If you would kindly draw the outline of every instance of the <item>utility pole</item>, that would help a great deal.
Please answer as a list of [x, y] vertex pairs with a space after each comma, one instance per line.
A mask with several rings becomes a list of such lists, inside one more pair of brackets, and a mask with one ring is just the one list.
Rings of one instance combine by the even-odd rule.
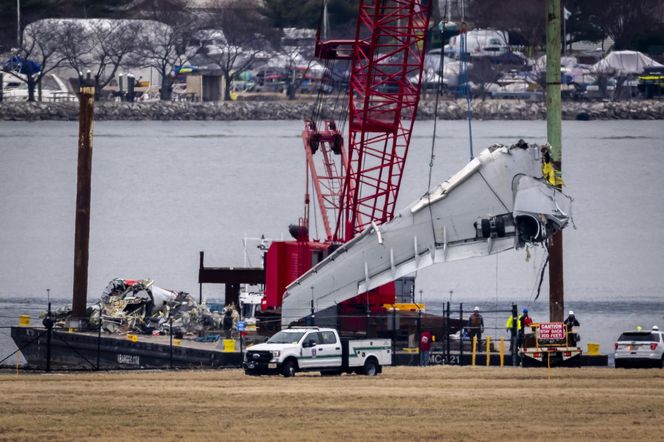
[[20, 48], [21, 46], [21, 33], [20, 4], [20, 0], [17, 0], [17, 47]]
[[[547, 118], [547, 138], [552, 150], [552, 159], [557, 179], [562, 172], [561, 113], [560, 64], [561, 42], [560, 38], [561, 24], [561, 15], [560, 0], [547, 0], [547, 19], [546, 48], [547, 63], [546, 80]], [[563, 234], [561, 230], [551, 238], [549, 250], [549, 299], [550, 321], [557, 322], [562, 322], [564, 317], [564, 291], [563, 268]], [[556, 185], [561, 188], [561, 183]]]

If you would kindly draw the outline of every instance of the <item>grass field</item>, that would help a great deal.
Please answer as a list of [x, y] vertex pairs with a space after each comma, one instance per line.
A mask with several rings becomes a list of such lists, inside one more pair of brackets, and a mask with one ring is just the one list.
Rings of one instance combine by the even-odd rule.
[[428, 368], [406, 367], [385, 368], [383, 375], [371, 378], [360, 376], [322, 377], [312, 374], [299, 374], [294, 378], [245, 376], [241, 370], [164, 372], [160, 371], [58, 374], [0, 374], [0, 440], [194, 440], [465, 440], [542, 440], [546, 439], [589, 440], [661, 440], [664, 414], [664, 370], [620, 370], [604, 368], [563, 369], [467, 368], [437, 366]]

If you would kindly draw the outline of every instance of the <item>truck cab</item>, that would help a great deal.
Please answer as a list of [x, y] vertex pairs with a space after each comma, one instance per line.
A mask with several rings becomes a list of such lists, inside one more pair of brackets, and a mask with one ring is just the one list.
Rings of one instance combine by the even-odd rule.
[[336, 329], [313, 327], [298, 327], [280, 330], [264, 343], [249, 347], [245, 352], [243, 366], [246, 374], [282, 374], [288, 378], [301, 371], [320, 371], [322, 375], [335, 375], [343, 373], [354, 373], [374, 376], [382, 371], [382, 366], [392, 364], [391, 343], [390, 339], [373, 339], [351, 340], [340, 338]]
[[242, 289], [239, 294], [240, 314], [241, 319], [246, 322], [248, 331], [256, 331], [256, 313], [260, 310], [263, 293], [259, 291], [250, 291], [246, 289]]

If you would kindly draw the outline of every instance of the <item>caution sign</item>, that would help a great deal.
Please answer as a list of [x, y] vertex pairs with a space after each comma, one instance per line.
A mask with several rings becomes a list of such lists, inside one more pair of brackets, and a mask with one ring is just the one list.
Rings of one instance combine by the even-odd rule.
[[540, 323], [539, 330], [539, 340], [562, 340], [565, 338], [565, 334], [564, 323], [560, 322], [551, 322], [547, 323]]

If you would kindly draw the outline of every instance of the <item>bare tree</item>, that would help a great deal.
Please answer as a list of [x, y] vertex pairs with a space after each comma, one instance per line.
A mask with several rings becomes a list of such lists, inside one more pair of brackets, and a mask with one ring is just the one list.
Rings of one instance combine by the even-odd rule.
[[535, 48], [544, 44], [546, 33], [546, 0], [531, 0], [527, 1], [515, 0], [470, 0], [467, 7], [467, 11], [473, 24], [478, 27], [488, 27], [511, 31], [519, 31], [526, 39], [531, 47]]
[[501, 76], [501, 73], [497, 67], [497, 65], [493, 63], [487, 58], [478, 57], [473, 59], [472, 66], [469, 71], [469, 79], [478, 86], [478, 92], [484, 102], [486, 98], [487, 86], [492, 83], [496, 83]]
[[118, 69], [136, 49], [138, 36], [144, 31], [141, 21], [131, 20], [89, 19], [91, 20], [63, 20], [60, 29], [63, 35], [60, 49], [64, 56], [68, 65], [78, 72], [79, 81], [82, 81], [87, 72], [90, 71], [96, 90], [97, 97], [99, 97], [102, 89], [114, 78]]
[[628, 1], [620, 0], [585, 0], [581, 2], [569, 2], [573, 12], [577, 13], [596, 30], [601, 31], [601, 35], [610, 36], [614, 41], [614, 49], [629, 49], [636, 48], [640, 40], [647, 36], [660, 35], [664, 27], [664, 0], [632, 0]]
[[304, 48], [300, 46], [282, 46], [279, 52], [283, 55], [286, 62], [285, 68], [289, 76], [287, 83], [287, 95], [289, 100], [294, 100], [296, 95], [296, 91], [301, 87], [305, 80], [312, 76], [312, 68], [316, 63], [311, 54], [307, 54], [309, 48]]
[[145, 33], [139, 38], [135, 54], [137, 58], [134, 63], [153, 68], [159, 72], [161, 77], [160, 100], [171, 100], [173, 81], [172, 74], [176, 66], [186, 64], [196, 52], [187, 49], [191, 40], [191, 28], [185, 21], [172, 26], [162, 23], [154, 22], [150, 33]]
[[7, 72], [27, 84], [28, 92], [28, 101], [35, 101], [35, 89], [43, 77], [61, 64], [64, 59], [58, 51], [60, 34], [50, 20], [39, 20], [28, 25], [24, 31], [21, 45], [15, 52]]
[[188, 0], [134, 0], [131, 12], [132, 17], [146, 20], [145, 25], [146, 31], [142, 32], [137, 40], [137, 47], [135, 52], [132, 56], [132, 63], [144, 67], [152, 68], [158, 71], [161, 77], [160, 100], [170, 100], [172, 95], [173, 79], [172, 74], [176, 66], [181, 66], [187, 63], [195, 54], [191, 47], [193, 36], [201, 26], [201, 21], [197, 15], [187, 8]]
[[228, 2], [217, 0], [209, 10], [208, 21], [209, 27], [223, 30], [224, 40], [218, 42], [215, 48], [208, 48], [204, 50], [208, 59], [218, 66], [225, 81], [224, 90], [224, 100], [230, 100], [231, 85], [234, 80], [238, 79], [241, 73], [251, 68], [254, 64], [258, 53], [266, 48], [268, 44], [266, 36], [271, 32], [264, 18], [257, 11], [255, 6], [250, 3], [236, 0]]

